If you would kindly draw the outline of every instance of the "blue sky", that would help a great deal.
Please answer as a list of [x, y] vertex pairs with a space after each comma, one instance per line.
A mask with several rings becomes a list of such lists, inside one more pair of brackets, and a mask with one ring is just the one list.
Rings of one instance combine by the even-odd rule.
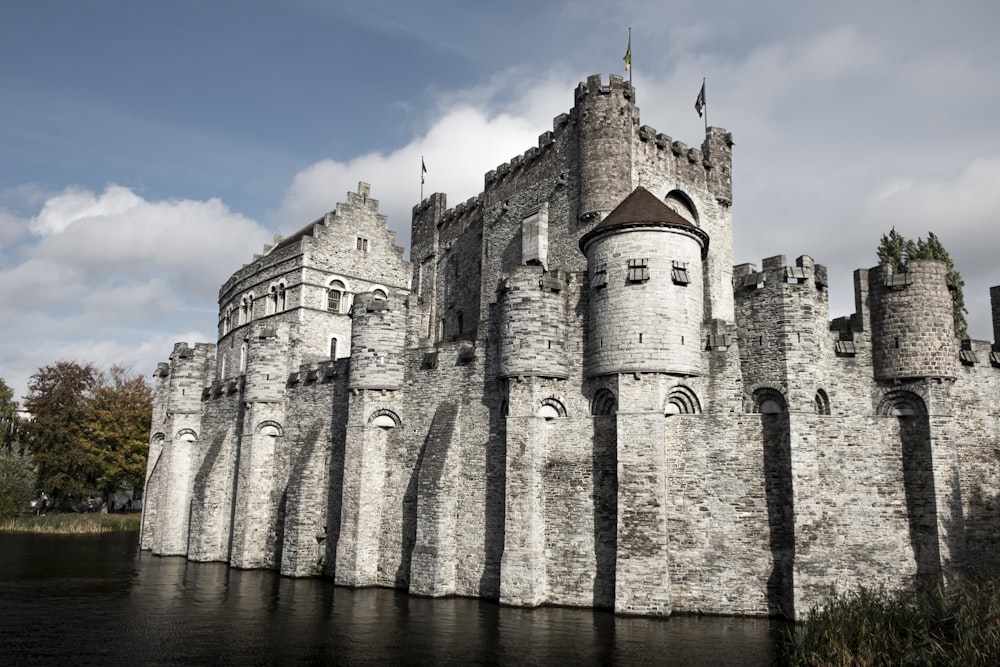
[[7, 0], [0, 7], [0, 313], [0, 375], [22, 396], [32, 371], [60, 359], [126, 364], [146, 375], [168, 355], [174, 341], [214, 341], [218, 286], [276, 234], [289, 234], [336, 205], [360, 181], [369, 182], [401, 244], [408, 244], [409, 210], [419, 197], [419, 160], [424, 154], [429, 170], [425, 192], [444, 191], [453, 205], [481, 191], [484, 173], [534, 144], [556, 115], [570, 110], [574, 85], [591, 74], [622, 73], [627, 29], [633, 27], [633, 72], [642, 122], [690, 145], [700, 144], [704, 128], [692, 106], [703, 76], [708, 78], [709, 121], [734, 133], [734, 216], [737, 262], [759, 262], [764, 256], [809, 254], [830, 268], [832, 317], [853, 311], [852, 270], [873, 265], [878, 238], [892, 227], [912, 237], [934, 231], [949, 249], [964, 276], [972, 337], [991, 340], [988, 287], [1000, 283], [998, 215], [1000, 208], [1000, 42], [995, 37], [1000, 8], [995, 2], [900, 0], [830, 3], [657, 0], [494, 3], [378, 0], [355, 3], [314, 0], [194, 2]]

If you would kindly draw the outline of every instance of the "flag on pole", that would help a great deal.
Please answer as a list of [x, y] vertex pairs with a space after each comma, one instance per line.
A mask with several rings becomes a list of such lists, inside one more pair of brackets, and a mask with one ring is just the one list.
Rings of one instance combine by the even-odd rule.
[[423, 185], [425, 181], [425, 176], [423, 176], [427, 173], [427, 169], [424, 162], [424, 158], [422, 156], [421, 161], [421, 185]]
[[706, 105], [706, 97], [705, 82], [703, 79], [703, 84], [698, 95], [694, 106], [699, 116], [701, 118], [703, 114], [703, 110]]
[[628, 44], [626, 53], [623, 58], [625, 63], [625, 67], [626, 71], [631, 71], [631, 38], [629, 30]]

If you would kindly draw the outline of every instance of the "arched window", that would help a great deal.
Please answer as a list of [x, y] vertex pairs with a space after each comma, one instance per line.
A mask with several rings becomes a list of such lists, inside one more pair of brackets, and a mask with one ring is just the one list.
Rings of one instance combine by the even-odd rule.
[[268, 314], [275, 314], [278, 310], [278, 304], [277, 285], [271, 285], [269, 291], [269, 296], [266, 310]]
[[178, 441], [188, 443], [195, 443], [198, 439], [197, 434], [193, 430], [189, 429], [183, 429], [177, 433], [175, 440]]
[[818, 389], [814, 401], [816, 414], [821, 415], [830, 415], [830, 402], [827, 393], [822, 389]]
[[390, 410], [386, 409], [379, 409], [372, 413], [368, 420], [368, 425], [388, 429], [395, 428], [401, 426], [401, 421], [397, 414]]
[[782, 393], [775, 389], [767, 387], [763, 387], [754, 391], [753, 396], [753, 412], [761, 414], [777, 414], [785, 412], [787, 409], [785, 399]]
[[247, 368], [248, 344], [247, 342], [243, 342], [241, 346], [240, 355], [240, 372], [245, 372]]
[[279, 311], [284, 311], [286, 308], [286, 287], [284, 283], [279, 283], [278, 288], [277, 303]]
[[386, 291], [380, 288], [375, 288], [371, 291], [375, 299], [384, 301], [388, 300], [388, 296]]
[[330, 342], [329, 349], [329, 353], [330, 359], [335, 360], [337, 359], [337, 352], [338, 342], [336, 337], [331, 337]]
[[257, 428], [257, 433], [261, 435], [276, 438], [282, 435], [281, 425], [276, 422], [268, 420], [259, 424]]
[[698, 219], [697, 210], [692, 201], [685, 193], [679, 190], [672, 190], [665, 198], [664, 202], [668, 208], [673, 210], [686, 220], [696, 226], [698, 226]]
[[593, 416], [610, 416], [616, 414], [618, 408], [617, 399], [613, 392], [606, 388], [601, 388], [594, 396], [591, 406], [591, 412]]
[[701, 414], [702, 410], [699, 401], [695, 392], [685, 385], [677, 385], [670, 390], [664, 412], [666, 416], [684, 414]]
[[565, 408], [561, 402], [554, 398], [547, 398], [542, 401], [538, 410], [536, 411], [535, 416], [550, 420], [566, 416], [566, 412]]
[[900, 417], [906, 417], [927, 415], [926, 405], [922, 397], [913, 392], [905, 390], [895, 390], [887, 393], [881, 400], [877, 409], [877, 414], [881, 416]]
[[341, 313], [346, 301], [345, 296], [346, 290], [346, 286], [341, 280], [333, 280], [330, 284], [327, 296], [327, 308], [329, 312], [336, 313]]

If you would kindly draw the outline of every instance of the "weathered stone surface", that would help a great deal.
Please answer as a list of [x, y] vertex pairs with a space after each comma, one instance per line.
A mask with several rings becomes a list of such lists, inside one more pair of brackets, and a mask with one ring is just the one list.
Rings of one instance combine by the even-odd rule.
[[[904, 276], [880, 267], [855, 272], [856, 314], [829, 321], [826, 268], [804, 255], [791, 263], [781, 256], [732, 267], [732, 135], [710, 127], [699, 151], [641, 124], [631, 83], [591, 77], [576, 89], [574, 106], [530, 150], [486, 174], [484, 193], [449, 210], [444, 194], [434, 194], [413, 209], [411, 261], [406, 261], [364, 183], [332, 212], [265, 251], [221, 286], [218, 344], [178, 345], [157, 372], [141, 547], [156, 553], [304, 576], [324, 575], [343, 585], [397, 587], [415, 594], [479, 596], [521, 606], [548, 604], [609, 608], [624, 614], [701, 613], [799, 616], [832, 592], [865, 586], [899, 587], [975, 560], [997, 561], [1000, 550], [1000, 356], [990, 342], [955, 340], [942, 264], [912, 261]], [[661, 225], [606, 217], [640, 185], [671, 210]], [[1000, 288], [993, 288], [993, 322], [1000, 322]]]

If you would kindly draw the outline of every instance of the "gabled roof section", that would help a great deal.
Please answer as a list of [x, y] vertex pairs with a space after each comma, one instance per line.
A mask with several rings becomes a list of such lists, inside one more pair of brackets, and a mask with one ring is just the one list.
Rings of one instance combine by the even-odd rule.
[[595, 237], [612, 230], [637, 227], [678, 227], [687, 229], [703, 240], [703, 246], [707, 246], [708, 238], [704, 232], [683, 217], [642, 186], [639, 186], [630, 194], [603, 220], [580, 239], [580, 249], [585, 252], [586, 245]]

